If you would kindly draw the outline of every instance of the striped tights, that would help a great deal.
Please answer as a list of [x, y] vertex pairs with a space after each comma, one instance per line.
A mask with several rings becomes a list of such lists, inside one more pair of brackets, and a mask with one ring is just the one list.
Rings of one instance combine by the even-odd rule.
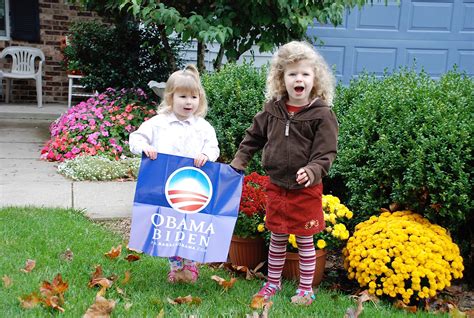
[[[315, 249], [312, 236], [296, 236], [296, 240], [298, 247], [299, 261], [300, 279], [298, 288], [305, 291], [312, 291], [312, 284], [316, 263]], [[280, 286], [280, 280], [286, 256], [286, 248], [288, 241], [289, 234], [281, 234], [271, 233], [271, 239], [268, 260], [268, 282]]]

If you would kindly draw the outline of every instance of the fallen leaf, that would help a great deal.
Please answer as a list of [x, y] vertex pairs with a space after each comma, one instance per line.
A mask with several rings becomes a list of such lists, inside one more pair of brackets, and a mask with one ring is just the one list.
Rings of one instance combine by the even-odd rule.
[[43, 296], [56, 295], [62, 295], [68, 288], [68, 283], [64, 281], [63, 282], [62, 275], [58, 273], [50, 284], [48, 281], [43, 281], [42, 285], [40, 287], [40, 291]]
[[11, 287], [12, 284], [12, 280], [9, 276], [5, 275], [2, 277], [3, 285], [6, 289], [7, 288]]
[[156, 318], [164, 318], [165, 316], [164, 308], [162, 308]]
[[357, 299], [357, 308], [353, 308], [353, 307], [348, 308], [344, 316], [344, 318], [358, 318], [359, 316], [362, 312], [364, 307], [363, 308], [363, 303], [369, 300], [374, 301], [372, 302], [377, 303], [379, 300], [376, 296], [369, 294], [367, 290], [364, 290], [358, 294], [358, 296], [354, 295], [350, 297], [353, 298]]
[[105, 256], [111, 259], [114, 259], [121, 255], [122, 246], [120, 243], [120, 245], [115, 248], [116, 247], [112, 247], [110, 251], [106, 253], [104, 253]]
[[86, 312], [82, 318], [108, 318], [115, 307], [116, 303], [112, 300], [108, 300], [105, 298], [101, 296], [96, 296], [94, 304], [93, 304], [88, 308]]
[[389, 206], [390, 211], [395, 212], [393, 211], [398, 211], [400, 207], [400, 204], [395, 202], [393, 204], [392, 202]]
[[58, 296], [54, 295], [54, 296], [47, 297], [43, 299], [43, 302], [46, 307], [50, 307], [53, 309], [55, 309], [61, 312], [65, 312], [64, 308], [60, 307], [63, 302]]
[[173, 304], [171, 305], [184, 304], [200, 304], [202, 300], [198, 297], [193, 297], [190, 295], [189, 295], [182, 297], [178, 297], [174, 299], [167, 298], [168, 303]]
[[64, 294], [66, 290], [67, 292], [68, 287], [68, 283], [62, 280], [62, 274], [58, 273], [50, 284], [48, 281], [43, 281], [40, 287], [40, 294], [44, 297], [43, 302], [46, 307], [50, 307], [59, 311], [64, 312], [64, 309], [61, 307], [64, 303]]
[[36, 264], [36, 261], [34, 260], [28, 259], [25, 264], [25, 267], [22, 269], [20, 269], [22, 272], [27, 273], [31, 272], [34, 268]]
[[104, 288], [109, 288], [112, 286], [113, 282], [110, 280], [106, 278], [103, 277], [101, 278], [94, 279], [89, 282], [88, 287], [93, 288], [91, 287], [97, 286], [106, 287]]
[[42, 302], [42, 298], [38, 296], [39, 295], [35, 292], [32, 293], [32, 294], [21, 297], [18, 298], [20, 302], [21, 307], [26, 309], [30, 309], [35, 307]]
[[126, 270], [128, 271], [125, 271], [124, 275], [125, 275], [123, 280], [121, 282], [122, 285], [126, 285], [130, 280], [130, 271]]
[[260, 295], [254, 295], [252, 298], [250, 306], [253, 309], [259, 309], [264, 308], [265, 304], [271, 302], [266, 302], [264, 296]]
[[127, 311], [129, 311], [133, 304], [131, 303], [127, 303], [124, 305], [124, 309]]
[[193, 280], [193, 273], [187, 270], [180, 270], [176, 272], [175, 277], [175, 282], [180, 283], [195, 283], [195, 280]]
[[88, 287], [91, 288], [95, 286], [99, 286], [109, 288], [112, 286], [113, 281], [107, 278], [103, 277], [103, 273], [101, 265], [96, 265], [96, 268], [88, 284]]
[[467, 317], [466, 313], [465, 313], [461, 311], [453, 304], [448, 304], [449, 312], [449, 316], [452, 318], [462, 318]]
[[211, 279], [215, 281], [221, 286], [222, 286], [224, 291], [228, 291], [228, 289], [233, 287], [233, 286], [237, 280], [236, 278], [232, 278], [228, 281], [216, 275], [212, 275], [214, 276], [211, 276]]
[[394, 305], [396, 308], [404, 310], [408, 312], [415, 313], [417, 312], [417, 306], [410, 306], [406, 305], [403, 301], [399, 300], [397, 300], [394, 304]]
[[135, 254], [130, 254], [126, 256], [125, 259], [130, 262], [132, 262], [140, 260], [140, 256]]
[[127, 249], [128, 250], [132, 252], [139, 253], [139, 254], [143, 253], [142, 251], [132, 248], [129, 247], [127, 243], [126, 247]]
[[68, 248], [67, 247], [66, 251], [65, 251], [60, 255], [60, 259], [67, 261], [71, 261], [73, 260], [73, 256], [74, 256], [72, 251]]

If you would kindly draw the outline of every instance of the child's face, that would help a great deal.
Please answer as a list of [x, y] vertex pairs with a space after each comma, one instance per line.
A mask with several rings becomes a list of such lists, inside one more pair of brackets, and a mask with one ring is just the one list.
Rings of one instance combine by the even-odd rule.
[[174, 113], [179, 120], [186, 120], [196, 112], [198, 108], [200, 100], [199, 94], [192, 92], [188, 90], [181, 90], [179, 89], [174, 92], [173, 96], [172, 107]]
[[312, 63], [307, 60], [302, 60], [297, 62], [287, 65], [284, 73], [284, 81], [287, 92], [289, 97], [288, 104], [295, 106], [302, 106], [307, 105], [310, 101], [310, 94], [314, 84], [314, 74], [313, 67]]

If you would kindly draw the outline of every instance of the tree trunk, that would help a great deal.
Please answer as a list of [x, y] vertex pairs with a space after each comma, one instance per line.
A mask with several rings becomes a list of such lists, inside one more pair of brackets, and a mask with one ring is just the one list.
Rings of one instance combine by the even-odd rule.
[[168, 38], [166, 34], [164, 26], [159, 26], [160, 31], [160, 35], [162, 43], [165, 49], [166, 59], [169, 66], [170, 66], [173, 71], [177, 70], [177, 66], [175, 56], [174, 57], [173, 51], [169, 43]]
[[225, 50], [223, 45], [220, 45], [220, 48], [216, 58], [214, 61], [213, 66], [215, 71], [219, 70], [222, 65], [223, 55], [224, 57], [224, 52]]
[[206, 70], [205, 63], [206, 44], [201, 41], [198, 41], [197, 52], [197, 66], [199, 73], [201, 73]]

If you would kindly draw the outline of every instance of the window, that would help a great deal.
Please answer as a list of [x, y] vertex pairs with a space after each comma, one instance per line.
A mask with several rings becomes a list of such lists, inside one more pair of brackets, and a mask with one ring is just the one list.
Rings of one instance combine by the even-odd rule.
[[9, 8], [9, 0], [0, 0], [0, 40], [9, 40], [10, 38], [10, 29]]
[[40, 41], [40, 33], [39, 10], [39, 4], [38, 0], [13, 0], [15, 1], [5, 0], [6, 1], [10, 1], [11, 33], [11, 38], [14, 40], [19, 40], [37, 43]]

